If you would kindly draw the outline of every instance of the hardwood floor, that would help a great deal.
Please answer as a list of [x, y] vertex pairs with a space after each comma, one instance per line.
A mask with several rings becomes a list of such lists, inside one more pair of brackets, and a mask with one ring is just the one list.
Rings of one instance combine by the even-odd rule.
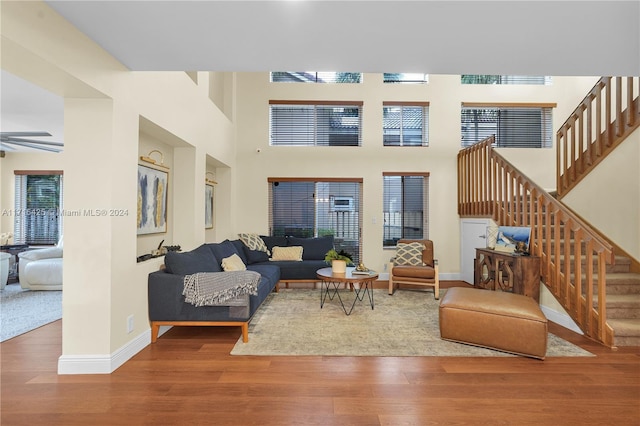
[[428, 424], [491, 425], [640, 425], [640, 347], [630, 347], [611, 350], [550, 322], [550, 331], [594, 353], [595, 357], [551, 358], [541, 361], [520, 357], [474, 358], [420, 357], [243, 357], [228, 355], [240, 335], [240, 328], [180, 327], [171, 330], [110, 375], [57, 376], [57, 360], [61, 353], [61, 320], [0, 344], [1, 358], [1, 425], [183, 425], [424, 425]]

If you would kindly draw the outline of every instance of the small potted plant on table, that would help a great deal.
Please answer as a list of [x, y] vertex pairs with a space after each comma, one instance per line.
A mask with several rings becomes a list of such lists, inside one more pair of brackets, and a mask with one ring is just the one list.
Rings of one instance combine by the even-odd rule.
[[343, 250], [339, 252], [334, 249], [330, 249], [325, 255], [325, 261], [332, 266], [332, 273], [346, 273], [346, 266], [353, 266], [352, 256], [348, 253]]

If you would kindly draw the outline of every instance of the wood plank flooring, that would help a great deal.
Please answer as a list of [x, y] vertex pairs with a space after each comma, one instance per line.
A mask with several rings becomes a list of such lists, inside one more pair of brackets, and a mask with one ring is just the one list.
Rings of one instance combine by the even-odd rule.
[[520, 357], [479, 358], [429, 357], [238, 357], [228, 355], [240, 335], [240, 328], [181, 327], [173, 329], [110, 375], [57, 375], [57, 360], [61, 353], [61, 320], [0, 344], [1, 358], [1, 425], [386, 425], [602, 425], [640, 425], [640, 347], [629, 347], [611, 350], [552, 323], [549, 330], [593, 353], [595, 357], [551, 358], [541, 361]]

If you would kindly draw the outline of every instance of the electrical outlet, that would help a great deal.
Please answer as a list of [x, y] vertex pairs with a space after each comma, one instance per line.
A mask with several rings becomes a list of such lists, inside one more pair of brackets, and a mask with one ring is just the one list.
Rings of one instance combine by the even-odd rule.
[[134, 317], [135, 316], [131, 315], [127, 317], [127, 333], [132, 333], [134, 330]]

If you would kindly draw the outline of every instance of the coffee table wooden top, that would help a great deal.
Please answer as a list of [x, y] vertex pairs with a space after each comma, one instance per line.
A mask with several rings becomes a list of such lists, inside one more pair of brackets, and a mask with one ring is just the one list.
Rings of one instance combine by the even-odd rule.
[[316, 273], [318, 278], [324, 281], [340, 282], [347, 283], [355, 283], [374, 280], [378, 278], [378, 273], [372, 271], [368, 274], [352, 274], [356, 267], [348, 267], [345, 273], [339, 274], [333, 273], [331, 267], [319, 269]]

